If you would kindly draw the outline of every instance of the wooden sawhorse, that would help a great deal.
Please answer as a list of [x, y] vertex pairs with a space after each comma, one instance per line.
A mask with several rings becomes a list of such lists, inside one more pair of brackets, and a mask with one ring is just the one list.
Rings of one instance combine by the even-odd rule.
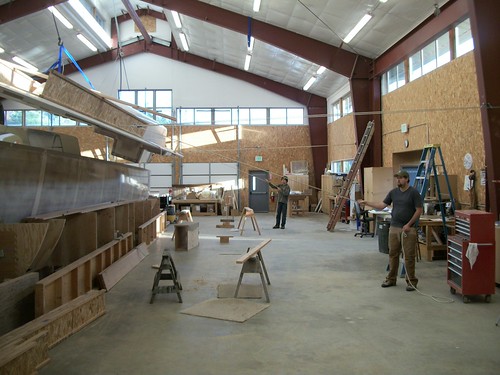
[[[156, 295], [160, 293], [176, 293], [180, 303], [183, 303], [182, 298], [180, 292], [182, 290], [182, 286], [179, 280], [179, 277], [173, 261], [168, 252], [165, 250], [162, 255], [162, 259], [157, 272], [155, 275], [154, 281], [152, 289], [152, 294], [150, 302], [152, 304]], [[160, 280], [171, 280], [174, 285], [163, 286], [159, 286]]]
[[255, 215], [253, 209], [252, 209], [248, 207], [244, 207], [239, 221], [238, 228], [240, 231], [240, 235], [242, 235], [247, 217], [249, 217], [251, 220], [254, 230], [254, 231], [257, 230], [258, 234], [261, 235], [260, 229], [257, 223]]
[[264, 262], [263, 257], [261, 251], [272, 239], [269, 239], [262, 242], [257, 246], [251, 249], [249, 247], [246, 254], [236, 260], [236, 264], [243, 264], [235, 291], [234, 298], [237, 298], [239, 290], [243, 277], [244, 273], [259, 273], [266, 298], [266, 302], [270, 302], [268, 290], [266, 284], [266, 280], [268, 285], [271, 285], [269, 278]]

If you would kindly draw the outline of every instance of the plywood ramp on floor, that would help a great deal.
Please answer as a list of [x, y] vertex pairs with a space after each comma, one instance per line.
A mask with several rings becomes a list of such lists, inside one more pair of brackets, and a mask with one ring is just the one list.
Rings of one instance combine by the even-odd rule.
[[139, 246], [132, 250], [124, 256], [101, 272], [98, 274], [100, 286], [107, 291], [108, 291], [115, 285], [129, 272], [138, 264], [148, 255], [147, 249], [145, 243], [141, 243]]

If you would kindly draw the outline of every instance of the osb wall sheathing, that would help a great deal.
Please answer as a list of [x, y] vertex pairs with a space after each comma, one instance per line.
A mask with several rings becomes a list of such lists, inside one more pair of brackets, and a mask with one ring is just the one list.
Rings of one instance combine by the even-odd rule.
[[[476, 187], [480, 209], [485, 205], [485, 187], [480, 185], [479, 170], [485, 166], [484, 144], [480, 112], [476, 73], [473, 53], [471, 52], [386, 95], [382, 99], [383, 149], [383, 166], [389, 167], [394, 163], [393, 154], [417, 150], [421, 151], [425, 144], [440, 144], [448, 175], [458, 175], [458, 195], [456, 199], [463, 208], [469, 205], [469, 192], [463, 190], [464, 179], [468, 172], [463, 165], [464, 154], [469, 153], [473, 156], [473, 166], [478, 176]], [[401, 124], [409, 124], [409, 133], [401, 133]], [[409, 143], [408, 149], [403, 145], [406, 138]]]
[[[181, 163], [240, 163], [240, 169], [239, 173], [242, 184], [240, 194], [242, 207], [248, 206], [248, 175], [250, 170], [262, 170], [270, 172], [274, 182], [279, 182], [279, 178], [283, 172], [283, 165], [290, 171], [291, 161], [305, 160], [309, 167], [309, 183], [311, 189], [316, 189], [313, 185], [315, 181], [309, 127], [305, 126], [241, 126], [238, 134], [238, 127], [232, 126], [167, 126], [169, 139], [172, 135], [172, 127], [174, 131], [174, 140], [180, 138], [182, 142], [178, 151], [183, 155], [183, 159], [164, 156], [153, 155], [151, 162], [156, 163], [164, 162], [173, 163], [178, 177]], [[94, 133], [92, 127], [62, 127], [51, 129], [54, 131], [75, 136], [79, 139], [82, 155], [98, 157], [102, 159], [105, 154], [106, 140], [104, 136]], [[255, 161], [256, 156], [262, 156], [262, 162]], [[112, 148], [112, 140], [109, 140], [108, 148]], [[313, 193], [314, 198], [311, 203], [315, 203], [317, 195]]]
[[356, 156], [357, 149], [355, 142], [355, 134], [354, 115], [349, 115], [343, 117], [328, 125], [328, 161], [352, 159]]

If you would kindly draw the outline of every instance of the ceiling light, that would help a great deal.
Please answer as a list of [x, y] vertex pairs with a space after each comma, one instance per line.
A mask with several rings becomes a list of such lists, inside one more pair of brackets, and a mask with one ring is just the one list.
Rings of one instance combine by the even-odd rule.
[[311, 77], [305, 85], [304, 84], [303, 90], [306, 91], [309, 89], [316, 80], [316, 77], [312, 76], [314, 77]]
[[320, 66], [317, 71], [316, 73], [317, 75], [321, 75], [326, 69], [324, 66]]
[[1, 46], [0, 49], [0, 53], [4, 53], [5, 51]]
[[372, 15], [370, 14], [365, 14], [363, 17], [356, 25], [346, 37], [344, 40], [344, 43], [349, 43], [357, 34], [369, 21], [372, 17]]
[[77, 38], [91, 50], [96, 53], [97, 49], [85, 36], [81, 34], [77, 34]]
[[182, 46], [185, 52], [189, 50], [189, 48], [186, 36], [183, 32], [179, 33], [179, 36], [181, 40]]
[[254, 47], [255, 39], [254, 37], [250, 37], [250, 42], [248, 47], [247, 45], [248, 52], [252, 52]]
[[62, 23], [65, 27], [69, 29], [73, 29], [73, 25], [57, 10], [54, 6], [49, 6], [47, 9]]
[[30, 70], [37, 71], [38, 71], [38, 68], [30, 64], [19, 57], [17, 56], [15, 56], [11, 59], [15, 62]]
[[171, 11], [172, 16], [174, 20], [175, 26], [180, 29], [181, 27], [182, 29], [182, 25], [179, 14], [177, 11]]
[[87, 24], [100, 38], [104, 42], [108, 48], [112, 48], [112, 42], [110, 37], [105, 31], [97, 22], [94, 18], [80, 2], [79, 0], [69, 0], [68, 2], [71, 6], [78, 14]]
[[261, 3], [261, 0], [254, 0], [253, 7], [253, 11], [255, 12], [259, 12]]
[[249, 70], [250, 63], [251, 61], [251, 57], [253, 57], [249, 54], [247, 54], [245, 59], [244, 70], [247, 71]]
[[386, 0], [379, 0], [381, 4], [382, 3], [386, 3], [388, 1]]

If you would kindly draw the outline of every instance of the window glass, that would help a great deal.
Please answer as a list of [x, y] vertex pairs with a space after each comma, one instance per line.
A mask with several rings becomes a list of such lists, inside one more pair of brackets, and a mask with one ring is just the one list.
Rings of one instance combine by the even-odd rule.
[[136, 104], [135, 91], [136, 90], [131, 91], [127, 91], [123, 90], [118, 92], [118, 98], [123, 101], [134, 104]]
[[456, 43], [456, 56], [458, 57], [474, 49], [474, 47], [471, 29], [470, 26], [470, 20], [468, 19], [458, 25], [455, 29]]
[[340, 117], [341, 119], [341, 110], [340, 101], [336, 101], [338, 102], [333, 103], [333, 121], [338, 120]]
[[250, 115], [249, 108], [239, 108], [238, 112], [239, 118], [239, 124], [244, 125], [249, 125], [250, 123]]
[[406, 83], [405, 78], [405, 71], [404, 62], [401, 62], [397, 67], [397, 86], [398, 88], [403, 86]]
[[172, 91], [170, 90], [158, 90], [154, 93], [156, 94], [156, 98], [155, 107], [171, 107], [172, 105]]
[[422, 68], [423, 74], [425, 74], [433, 70], [437, 67], [435, 42], [432, 42], [422, 49], [422, 63], [423, 61]]
[[449, 33], [446, 33], [440, 37], [436, 40], [437, 52], [437, 66], [439, 67], [451, 61], [450, 40]]
[[287, 111], [287, 124], [302, 125], [305, 123], [304, 114], [304, 109], [302, 108], [288, 108]]
[[272, 125], [279, 124], [286, 124], [287, 122], [287, 112], [286, 108], [270, 108], [270, 119], [269, 123]]
[[5, 113], [5, 125], [14, 126], [22, 126], [23, 124], [23, 111], [17, 110], [19, 111], [14, 111], [11, 110], [3, 112]]
[[62, 117], [60, 117], [60, 125], [63, 126], [75, 126], [77, 124], [76, 121], [73, 120], [68, 118]]
[[265, 108], [251, 108], [250, 111], [250, 123], [253, 125], [264, 125], [268, 123], [267, 120], [267, 109]]
[[194, 124], [194, 109], [192, 108], [181, 108], [177, 119], [179, 123], [184, 124]]
[[352, 101], [350, 96], [349, 96], [342, 98], [342, 111], [344, 116], [350, 113], [352, 113]]
[[196, 108], [195, 111], [195, 124], [200, 125], [208, 125], [212, 123], [212, 113], [211, 109], [207, 108]]
[[[384, 95], [388, 93], [388, 85], [387, 83], [388, 75], [389, 74], [385, 73], [382, 75], [381, 82], [381, 89], [382, 95]], [[335, 118], [334, 119], [335, 121]]]
[[147, 91], [138, 91], [137, 94], [137, 105], [142, 107], [149, 108], [154, 108], [154, 92], [149, 90]]
[[41, 126], [42, 123], [41, 118], [41, 111], [39, 110], [27, 110], [26, 112], [26, 116], [25, 125], [28, 126]]
[[391, 92], [397, 89], [397, 67], [394, 67], [388, 71], [388, 92]]
[[214, 111], [214, 124], [219, 125], [223, 124], [224, 125], [230, 125], [232, 122], [231, 113], [231, 109], [229, 108], [215, 108]]
[[409, 61], [409, 65], [410, 81], [412, 81], [422, 76], [422, 66], [421, 51], [418, 51], [418, 52], [411, 56]]

